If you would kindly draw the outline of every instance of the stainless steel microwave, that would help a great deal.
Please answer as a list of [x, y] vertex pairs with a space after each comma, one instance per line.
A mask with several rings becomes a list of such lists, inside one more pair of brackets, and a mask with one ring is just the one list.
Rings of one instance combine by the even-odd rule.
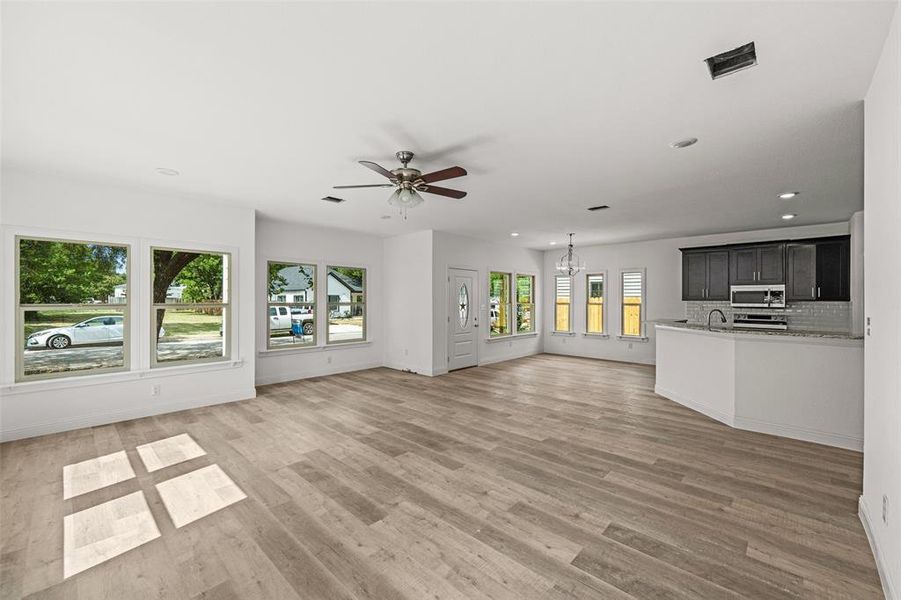
[[785, 308], [785, 287], [782, 283], [778, 285], [735, 285], [730, 287], [730, 296], [731, 306], [735, 307], [762, 308]]

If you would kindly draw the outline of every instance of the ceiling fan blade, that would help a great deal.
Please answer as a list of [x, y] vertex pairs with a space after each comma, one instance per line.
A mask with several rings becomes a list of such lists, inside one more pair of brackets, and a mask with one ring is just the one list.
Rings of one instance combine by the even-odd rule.
[[333, 186], [334, 189], [340, 189], [363, 188], [387, 188], [395, 187], [394, 184], [363, 184], [361, 185], [343, 185]]
[[388, 170], [373, 162], [369, 161], [357, 161], [362, 165], [384, 176], [389, 179], [396, 179], [395, 175]]
[[467, 175], [467, 171], [461, 167], [457, 166], [452, 167], [430, 173], [423, 175], [419, 178], [422, 182], [427, 183], [449, 179]]
[[457, 199], [462, 199], [468, 194], [462, 191], [435, 186], [425, 185], [416, 188], [418, 191], [445, 196]]

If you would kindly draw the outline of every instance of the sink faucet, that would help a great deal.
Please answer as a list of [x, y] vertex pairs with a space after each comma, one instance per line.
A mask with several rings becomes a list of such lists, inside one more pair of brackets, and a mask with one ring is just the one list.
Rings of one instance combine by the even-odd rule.
[[708, 313], [707, 322], [707, 328], [710, 329], [711, 327], [711, 318], [714, 313], [719, 313], [722, 323], [727, 323], [727, 319], [723, 312], [719, 309], [713, 309]]

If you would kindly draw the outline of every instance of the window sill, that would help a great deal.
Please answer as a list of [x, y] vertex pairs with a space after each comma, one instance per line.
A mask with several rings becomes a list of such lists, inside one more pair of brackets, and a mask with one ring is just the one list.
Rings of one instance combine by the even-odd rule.
[[292, 348], [266, 349], [257, 351], [258, 356], [263, 358], [284, 355], [302, 354], [307, 353], [326, 351], [337, 349], [368, 347], [374, 342], [371, 340], [328, 344], [322, 344], [313, 346], [309, 345], [300, 347]]
[[648, 342], [650, 337], [642, 336], [635, 336], [617, 335], [617, 339], [621, 341], [627, 341]]
[[67, 389], [133, 381], [143, 379], [152, 379], [176, 375], [191, 374], [227, 370], [244, 367], [244, 359], [233, 359], [202, 364], [182, 365], [175, 365], [135, 371], [119, 371], [110, 373], [91, 375], [77, 375], [41, 380], [22, 381], [0, 387], [3, 392], [10, 395], [42, 392], [60, 389]]
[[607, 339], [611, 336], [610, 335], [605, 333], [592, 333], [584, 332], [582, 333], [583, 337], [592, 338]]
[[485, 340], [488, 343], [499, 342], [499, 341], [519, 339], [528, 338], [534, 338], [538, 336], [538, 332], [529, 332], [531, 333], [511, 334], [504, 335], [502, 336], [490, 337]]
[[551, 334], [553, 336], [574, 337], [576, 335], [575, 332], [556, 331], [552, 331]]

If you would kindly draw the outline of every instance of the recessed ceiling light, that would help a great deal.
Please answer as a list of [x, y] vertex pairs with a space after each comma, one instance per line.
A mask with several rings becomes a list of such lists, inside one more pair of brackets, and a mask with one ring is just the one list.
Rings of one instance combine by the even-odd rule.
[[795, 197], [800, 194], [798, 193], [800, 192], [786, 192], [779, 195], [779, 198], [784, 199], [790, 199]]
[[380, 219], [385, 220], [391, 219], [391, 215], [382, 215], [380, 218]]
[[167, 176], [176, 176], [180, 174], [177, 170], [169, 168], [156, 168], [156, 173]]
[[797, 215], [798, 214], [790, 213], [786, 213], [788, 214], [783, 214], [781, 218], [784, 220], [790, 220], [796, 217]]
[[517, 232], [512, 232], [510, 233], [511, 237], [518, 237], [520, 234]]
[[693, 145], [697, 143], [699, 139], [692, 137], [680, 140], [670, 143], [670, 147], [676, 149], [682, 149]]
[[556, 245], [557, 243], [556, 241], [552, 241], [548, 243], [551, 245]]

